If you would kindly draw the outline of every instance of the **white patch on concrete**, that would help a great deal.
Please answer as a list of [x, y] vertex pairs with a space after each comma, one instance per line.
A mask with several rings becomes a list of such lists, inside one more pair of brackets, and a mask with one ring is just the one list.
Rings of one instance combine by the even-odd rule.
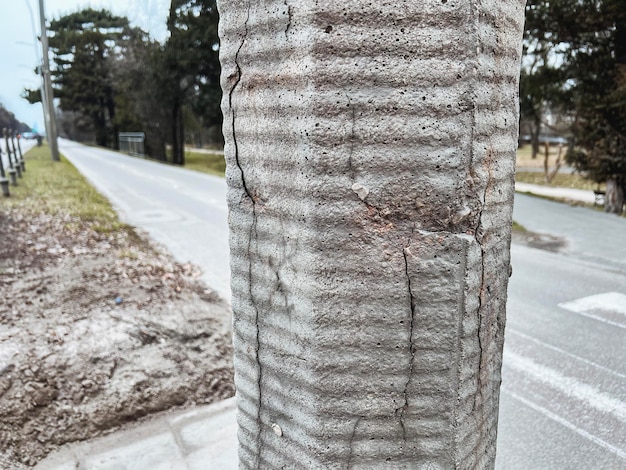
[[624, 329], [626, 329], [626, 295], [615, 292], [609, 292], [607, 293], [599, 294], [582, 298], [568, 302], [558, 304], [558, 306], [569, 311]]
[[369, 193], [369, 189], [365, 187], [359, 183], [355, 183], [352, 187], [352, 190], [358, 195], [361, 200], [365, 200]]
[[566, 376], [555, 370], [537, 363], [530, 359], [507, 350], [504, 357], [504, 364], [514, 369], [522, 375], [541, 382], [557, 390], [568, 397], [581, 401], [600, 412], [608, 414], [626, 423], [626, 403], [620, 399], [611, 395], [604, 393], [589, 385], [571, 377]]
[[612, 445], [592, 434], [577, 426], [569, 421], [554, 413], [527, 399], [520, 396], [506, 388], [502, 387], [502, 391], [528, 407], [552, 420], [596, 444], [606, 450], [616, 455], [622, 459], [626, 459], [626, 452], [619, 448]]

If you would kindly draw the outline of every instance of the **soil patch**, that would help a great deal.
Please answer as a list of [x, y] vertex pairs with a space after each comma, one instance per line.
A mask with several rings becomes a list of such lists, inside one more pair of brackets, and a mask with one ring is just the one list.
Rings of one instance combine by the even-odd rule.
[[564, 238], [547, 234], [525, 231], [512, 231], [512, 241], [516, 243], [553, 252], [560, 252], [568, 245]]
[[96, 225], [64, 215], [36, 215], [19, 208], [0, 212], [0, 469], [15, 469], [33, 465], [63, 444], [102, 435], [148, 415], [168, 409], [210, 403], [234, 395], [231, 337], [231, 313], [229, 307], [198, 280], [200, 273], [192, 265], [182, 265], [156, 250], [130, 229], [103, 234]]

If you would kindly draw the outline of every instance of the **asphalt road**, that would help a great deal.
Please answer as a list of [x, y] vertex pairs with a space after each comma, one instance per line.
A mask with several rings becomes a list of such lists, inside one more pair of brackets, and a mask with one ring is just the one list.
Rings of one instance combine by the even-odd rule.
[[512, 244], [513, 273], [509, 286], [498, 443], [497, 469], [626, 469], [626, 219], [583, 207], [576, 207], [516, 193], [514, 219], [529, 230], [562, 237], [566, 244], [559, 254]]
[[[626, 469], [626, 276], [602, 265], [513, 244], [512, 248], [513, 270], [509, 292], [501, 400], [497, 469]], [[584, 301], [579, 300], [606, 293], [614, 293]]]
[[[626, 469], [626, 220], [594, 210], [573, 207], [527, 196], [517, 195], [514, 218], [528, 229], [564, 237], [567, 241], [562, 253], [553, 253], [518, 245], [512, 245], [513, 275], [510, 281], [499, 429], [497, 469]], [[230, 300], [227, 219], [224, 180], [99, 149], [88, 148], [62, 139], [60, 149], [118, 209], [123, 219], [148, 231], [152, 237], [163, 244], [182, 262], [192, 260], [203, 268], [206, 281]]]
[[590, 261], [626, 272], [626, 219], [605, 213], [600, 210], [594, 210], [584, 207], [577, 207], [517, 193], [515, 199], [513, 219], [530, 231], [546, 233], [562, 237], [566, 240], [565, 256]]

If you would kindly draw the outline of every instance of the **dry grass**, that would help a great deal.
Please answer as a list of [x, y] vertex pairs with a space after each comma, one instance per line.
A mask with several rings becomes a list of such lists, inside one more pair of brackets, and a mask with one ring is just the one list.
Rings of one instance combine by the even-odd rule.
[[226, 165], [223, 154], [219, 153], [190, 152], [186, 150], [185, 155], [185, 163], [184, 167], [188, 169], [224, 177]]
[[[572, 174], [569, 170], [564, 171], [562, 166], [560, 171], [549, 184], [546, 182], [543, 170], [544, 166], [544, 147], [539, 148], [541, 151], [535, 159], [531, 159], [531, 145], [526, 145], [517, 150], [516, 171], [516, 181], [521, 182], [548, 186], [569, 188], [587, 190], [604, 189], [604, 184], [599, 185], [595, 182], [587, 179], [577, 173]], [[549, 171], [552, 171], [558, 154], [558, 147], [553, 146], [549, 148]], [[561, 156], [562, 165], [564, 165], [565, 149], [563, 149]]]
[[[544, 175], [542, 172], [537, 172], [519, 171], [516, 172], [516, 181], [518, 182], [529, 183], [548, 186], [568, 188], [587, 190], [593, 190], [598, 189], [598, 185], [596, 182], [583, 178], [580, 174], [561, 173], [557, 174], [550, 184], [546, 183]], [[599, 189], [604, 190], [604, 185], [601, 184]]]
[[62, 155], [60, 163], [52, 161], [49, 148], [44, 144], [42, 147], [35, 147], [25, 154], [26, 171], [23, 178], [18, 180], [18, 187], [11, 187], [11, 197], [3, 200], [3, 206], [9, 208], [20, 206], [35, 214], [66, 215], [88, 222], [94, 222], [93, 226], [96, 230], [107, 233], [119, 230], [131, 231], [130, 227], [121, 223], [107, 199], [98, 193], [73, 166]]
[[[540, 152], [534, 160], [531, 156], [532, 150], [531, 145], [525, 145], [518, 149], [517, 154], [516, 165], [517, 169], [532, 168], [539, 168], [543, 169], [544, 165], [544, 155], [545, 147], [540, 145]], [[549, 146], [549, 163], [551, 168], [554, 164], [558, 154], [558, 146]], [[561, 162], [564, 163], [566, 148], [563, 148], [561, 156]]]

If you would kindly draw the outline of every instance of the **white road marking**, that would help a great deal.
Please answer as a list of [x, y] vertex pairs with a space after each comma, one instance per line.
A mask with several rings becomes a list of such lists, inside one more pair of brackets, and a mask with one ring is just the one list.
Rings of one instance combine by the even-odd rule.
[[595, 312], [600, 311], [609, 312], [624, 316], [626, 321], [626, 295], [615, 292], [609, 292], [607, 293], [599, 294], [582, 298], [568, 302], [558, 304], [559, 307], [592, 319], [603, 322], [607, 324], [621, 328], [626, 330], [626, 324], [611, 320], [602, 316]]
[[614, 311], [623, 315], [626, 316], [626, 295], [615, 292], [609, 292], [607, 293], [594, 295], [568, 302], [559, 304], [560, 307], [564, 308], [577, 313], [597, 309]]
[[626, 424], [626, 403], [620, 399], [611, 395], [604, 393], [589, 385], [579, 381], [571, 377], [566, 376], [555, 370], [537, 363], [528, 358], [507, 350], [504, 356], [504, 362], [505, 366], [513, 368], [523, 376], [530, 376], [530, 378], [537, 380], [557, 390], [567, 396], [581, 401], [601, 412], [609, 414]]
[[626, 452], [619, 448], [612, 445], [592, 434], [577, 426], [569, 421], [554, 413], [527, 399], [520, 396], [506, 388], [502, 387], [502, 391], [516, 400], [522, 403], [528, 407], [542, 414], [548, 418], [567, 428], [581, 436], [591, 441], [606, 450], [616, 455], [622, 459], [626, 460]]
[[623, 379], [626, 379], [626, 375], [613, 370], [589, 360], [571, 353], [562, 349], [547, 343], [510, 327], [506, 327], [506, 333], [511, 333], [541, 346], [559, 353], [586, 364]]

